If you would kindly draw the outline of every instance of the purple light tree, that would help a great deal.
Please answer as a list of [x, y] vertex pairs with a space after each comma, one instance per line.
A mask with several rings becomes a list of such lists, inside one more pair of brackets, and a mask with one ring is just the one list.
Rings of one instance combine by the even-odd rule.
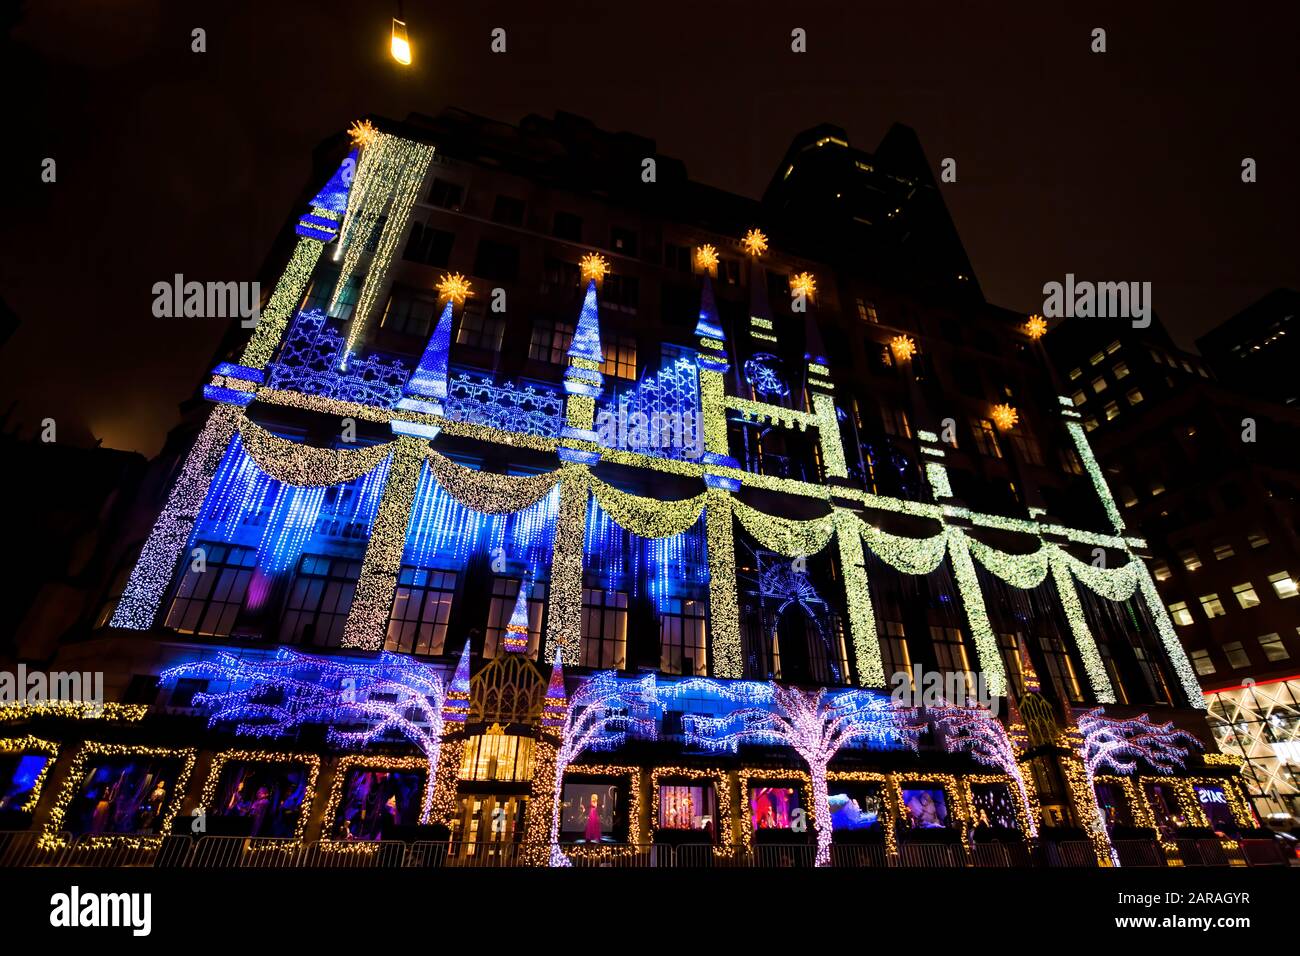
[[429, 766], [420, 823], [429, 823], [443, 728], [444, 683], [436, 670], [410, 658], [385, 652], [372, 662], [350, 662], [311, 656], [281, 647], [273, 657], [246, 659], [221, 650], [214, 659], [187, 663], [163, 671], [158, 682], [165, 685], [181, 677], [228, 683], [228, 690], [194, 695], [195, 706], [209, 709], [209, 726], [233, 722], [236, 733], [264, 737], [285, 737], [308, 725], [325, 725], [329, 741], [344, 747], [362, 747], [396, 731], [421, 750]]
[[1098, 707], [1085, 712], [1077, 718], [1076, 724], [1082, 739], [1079, 750], [1095, 812], [1094, 832], [1100, 837], [1106, 837], [1104, 821], [1105, 816], [1096, 795], [1095, 776], [1101, 769], [1109, 769], [1120, 775], [1132, 774], [1140, 760], [1160, 774], [1169, 774], [1183, 767], [1190, 749], [1202, 746], [1193, 736], [1174, 727], [1170, 721], [1158, 725], [1145, 714], [1132, 718], [1114, 718], [1105, 716], [1102, 708]]
[[827, 778], [828, 764], [845, 746], [858, 743], [915, 748], [922, 727], [906, 717], [911, 712], [895, 706], [889, 698], [872, 692], [853, 690], [829, 693], [825, 688], [813, 691], [761, 682], [721, 682], [696, 678], [662, 688], [661, 699], [699, 690], [739, 705], [722, 716], [685, 715], [682, 722], [689, 742], [709, 749], [734, 751], [743, 743], [785, 745], [795, 750], [809, 767], [813, 793], [813, 823], [817, 839], [816, 866], [829, 865], [832, 836]]
[[1015, 750], [1005, 727], [987, 708], [942, 706], [927, 708], [927, 712], [934, 721], [935, 727], [944, 733], [945, 748], [950, 752], [966, 751], [980, 764], [1000, 770], [1013, 780], [1018, 790], [1029, 828], [1028, 836], [1037, 836], [1037, 824], [1029, 797], [1028, 788], [1020, 768]]
[[[570, 862], [559, 846], [561, 800], [565, 770], [585, 751], [607, 751], [619, 748], [629, 736], [654, 739], [657, 734], [655, 715], [656, 696], [654, 673], [632, 680], [620, 680], [614, 671], [599, 672], [583, 682], [568, 701], [555, 760], [555, 780], [552, 809], [549, 865], [555, 867], [571, 866]], [[556, 673], [560, 669], [557, 656]]]

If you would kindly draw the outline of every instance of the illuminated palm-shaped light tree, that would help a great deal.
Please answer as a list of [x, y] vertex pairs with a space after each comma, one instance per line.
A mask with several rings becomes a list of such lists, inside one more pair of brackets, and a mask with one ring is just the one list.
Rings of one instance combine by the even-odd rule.
[[894, 705], [888, 697], [867, 691], [850, 690], [832, 693], [824, 689], [813, 691], [761, 682], [722, 682], [695, 678], [661, 688], [661, 699], [699, 691], [738, 705], [721, 716], [685, 715], [682, 723], [689, 743], [709, 749], [735, 751], [742, 743], [790, 746], [801, 756], [809, 768], [813, 794], [813, 823], [817, 839], [816, 866], [829, 865], [832, 836], [827, 778], [828, 765], [841, 749], [852, 744], [915, 748], [922, 725], [911, 721], [911, 711]]
[[1019, 792], [1029, 829], [1027, 836], [1037, 836], [1037, 825], [1028, 787], [1019, 765], [1015, 748], [1005, 727], [987, 708], [942, 706], [926, 708], [937, 729], [943, 732], [945, 748], [950, 752], [968, 752], [978, 763], [1000, 770], [1014, 782]]
[[429, 822], [443, 729], [444, 683], [436, 670], [409, 657], [382, 652], [374, 661], [350, 662], [306, 655], [282, 647], [273, 657], [245, 658], [223, 651], [210, 660], [187, 663], [163, 671], [158, 681], [163, 685], [184, 677], [228, 684], [228, 689], [195, 694], [194, 706], [209, 710], [209, 726], [232, 722], [236, 733], [264, 737], [285, 737], [311, 724], [326, 726], [329, 741], [346, 748], [363, 746], [397, 733], [419, 748], [429, 766], [420, 823]]
[[[555, 759], [555, 781], [553, 793], [549, 865], [560, 867], [572, 865], [559, 846], [561, 800], [565, 771], [583, 752], [615, 750], [630, 736], [651, 739], [657, 736], [655, 680], [653, 673], [631, 680], [620, 679], [614, 671], [599, 672], [584, 681], [568, 700]], [[557, 656], [556, 673], [560, 669]]]
[[1096, 795], [1095, 777], [1101, 770], [1108, 769], [1120, 775], [1130, 775], [1141, 761], [1160, 774], [1170, 774], [1183, 767], [1190, 750], [1201, 746], [1193, 736], [1174, 727], [1171, 722], [1155, 723], [1145, 714], [1132, 718], [1107, 717], [1099, 706], [1085, 712], [1077, 718], [1076, 725], [1080, 736], [1079, 755], [1083, 764], [1085, 780], [1091, 796], [1095, 813], [1093, 829], [1099, 837], [1105, 837], [1104, 814]]

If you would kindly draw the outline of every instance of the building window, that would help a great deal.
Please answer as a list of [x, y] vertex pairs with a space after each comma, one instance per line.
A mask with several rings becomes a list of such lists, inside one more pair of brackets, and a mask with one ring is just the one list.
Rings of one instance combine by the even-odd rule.
[[1121, 348], [1121, 343], [1117, 340], [1115, 340], [1106, 347], [1105, 351], [1107, 355], [1112, 355]]
[[1169, 612], [1175, 624], [1182, 625], [1190, 625], [1193, 620], [1186, 602], [1176, 602], [1168, 605]]
[[1203, 611], [1208, 619], [1212, 619], [1217, 617], [1226, 616], [1226, 611], [1216, 592], [1211, 594], [1203, 595], [1199, 598]]
[[517, 246], [488, 239], [482, 239], [478, 246], [475, 259], [474, 274], [485, 279], [496, 281], [513, 281], [518, 277], [519, 265], [519, 250]]
[[164, 625], [179, 632], [213, 636], [228, 636], [232, 631], [237, 615], [246, 595], [256, 561], [256, 549], [205, 542], [198, 547], [203, 553], [203, 571], [195, 571], [195, 559], [190, 560]]
[[692, 270], [692, 255], [688, 247], [666, 242], [664, 249], [664, 267], [689, 274]]
[[1107, 403], [1104, 409], [1105, 416], [1108, 421], [1113, 420], [1121, 413], [1117, 402], [1112, 401]]
[[1089, 362], [1093, 365], [1100, 365], [1104, 360], [1104, 353], [1099, 351], [1089, 358]]
[[1287, 660], [1290, 656], [1278, 633], [1271, 633], [1258, 637], [1258, 641], [1267, 661], [1272, 662]]
[[1265, 533], [1257, 531], [1248, 534], [1248, 540], [1253, 550], [1264, 547], [1269, 544], [1269, 539]]
[[1184, 566], [1187, 571], [1195, 571], [1201, 567], [1202, 563], [1196, 551], [1192, 548], [1183, 548], [1178, 551], [1178, 558]]
[[1019, 651], [1019, 639], [1016, 633], [998, 633], [999, 651], [1005, 671], [1009, 678], [1013, 689], [1017, 695], [1022, 694], [1024, 690], [1024, 683], [1021, 658]]
[[1082, 375], [1081, 369], [1077, 368], [1070, 370], [1069, 375], [1070, 380], [1074, 381], [1080, 379]]
[[446, 633], [456, 585], [456, 574], [451, 572], [409, 567], [402, 567], [400, 571], [387, 631], [385, 649], [392, 652], [431, 655], [444, 654]]
[[1261, 603], [1257, 593], [1250, 581], [1233, 586], [1232, 590], [1241, 608], [1246, 609], [1252, 607], [1257, 606]]
[[553, 221], [553, 235], [558, 238], [576, 242], [582, 242], [582, 220], [579, 216], [566, 212], [556, 212]]
[[1229, 664], [1234, 669], [1239, 669], [1251, 666], [1251, 661], [1243, 646], [1242, 642], [1236, 641], [1224, 644], [1223, 649]]
[[1283, 571], [1268, 576], [1268, 580], [1279, 599], [1287, 599], [1297, 596], [1297, 584], [1288, 571]]
[[381, 321], [381, 326], [390, 331], [427, 339], [434, 318], [437, 313], [437, 301], [415, 295], [409, 290], [395, 288], [387, 301]]
[[660, 615], [660, 635], [661, 657], [660, 668], [664, 673], [691, 676], [704, 676], [706, 672], [706, 634], [704, 602], [698, 600], [672, 598], [669, 602], [667, 611]]
[[1085, 431], [1090, 432], [1095, 430], [1099, 427], [1099, 423], [1096, 418], [1089, 417], [1084, 422]]
[[533, 738], [502, 733], [500, 727], [496, 727], [494, 732], [473, 736], [467, 739], [459, 777], [463, 780], [486, 782], [522, 782], [530, 780], [532, 776], [534, 745]]
[[605, 278], [601, 296], [602, 304], [612, 306], [619, 306], [631, 311], [636, 311], [639, 306], [639, 281], [635, 276], [620, 275], [611, 273]]
[[881, 639], [882, 663], [887, 686], [899, 686], [896, 675], [906, 675], [901, 685], [914, 689], [911, 671], [912, 666], [903, 623], [887, 620], [884, 624], [884, 633]]
[[1138, 497], [1131, 487], [1125, 484], [1120, 484], [1117, 489], [1119, 498], [1125, 507], [1132, 507], [1138, 503]]
[[504, 320], [501, 314], [485, 312], [482, 302], [471, 300], [466, 303], [457, 331], [456, 344], [497, 352], [501, 349], [504, 331]]
[[974, 697], [976, 688], [960, 629], [930, 625], [930, 632], [937, 668], [943, 675], [960, 674], [964, 682], [967, 694]]
[[512, 226], [522, 226], [524, 221], [525, 203], [519, 199], [503, 195], [498, 195], [495, 200], [492, 216], [493, 221], [500, 224]]
[[730, 259], [720, 259], [718, 263], [718, 278], [720, 283], [731, 286], [739, 286], [740, 282], [740, 264], [738, 260]]
[[1209, 651], [1204, 649], [1191, 651], [1190, 659], [1198, 676], [1208, 676], [1215, 673], [1216, 669], [1210, 657]]
[[1043, 634], [1040, 638], [1040, 646], [1044, 653], [1048, 671], [1057, 687], [1071, 702], [1080, 702], [1083, 698], [1078, 678], [1064, 642], [1057, 635]]
[[[521, 583], [520, 579], [499, 577], [494, 580], [486, 630], [483, 657], [488, 660], [498, 656], [500, 645], [513, 612]], [[540, 644], [541, 630], [545, 604], [544, 597], [544, 585], [535, 582], [528, 597], [528, 647], [526, 652], [529, 657], [535, 658]]]
[[1099, 394], [1105, 391], [1107, 387], [1107, 384], [1104, 378], [1099, 377], [1092, 380], [1091, 385], [1094, 392]]
[[340, 645], [344, 626], [361, 568], [360, 560], [312, 555], [303, 555], [291, 587], [281, 625], [280, 640], [284, 643], [298, 643], [332, 647]]
[[874, 303], [857, 297], [856, 302], [857, 310], [860, 320], [875, 324], [879, 324], [879, 318], [877, 310]]
[[427, 200], [431, 205], [450, 210], [459, 211], [463, 200], [463, 186], [435, 177]]
[[572, 297], [576, 297], [581, 289], [581, 270], [577, 264], [568, 261], [551, 258], [547, 258], [544, 263], [544, 278], [540, 288], [543, 294], [549, 293], [553, 289], [568, 293]]
[[636, 338], [618, 335], [613, 336], [611, 342], [604, 346], [604, 359], [600, 371], [605, 375], [631, 380], [636, 379]]
[[1216, 560], [1221, 561], [1233, 557], [1235, 553], [1233, 546], [1229, 543], [1225, 542], [1221, 542], [1213, 545], [1213, 555]]
[[403, 259], [437, 267], [445, 267], [449, 261], [455, 237], [453, 233], [437, 229], [429, 225], [418, 222], [414, 223], [403, 254]]
[[1112, 370], [1114, 376], [1118, 381], [1126, 377], [1131, 373], [1125, 362], [1116, 362]]
[[888, 435], [907, 438], [911, 437], [910, 423], [906, 411], [882, 405], [881, 410], [882, 422], [884, 430]]
[[1151, 567], [1153, 575], [1156, 581], [1161, 582], [1168, 580], [1173, 576], [1167, 562], [1161, 560], [1153, 562]]
[[[346, 282], [330, 314], [331, 317], [347, 320], [351, 317], [358, 299], [360, 290], [360, 283], [356, 276], [352, 276]], [[328, 305], [328, 297], [325, 304]]]
[[1002, 458], [1002, 452], [999, 445], [994, 424], [990, 420], [979, 418], [971, 418], [971, 426], [977, 448], [981, 454], [995, 458]]
[[1073, 403], [1077, 406], [1084, 404], [1087, 401], [1087, 397], [1085, 393], [1081, 391], [1077, 391], [1073, 393], [1072, 398]]
[[322, 268], [312, 278], [300, 307], [300, 311], [310, 311], [316, 309], [324, 310], [328, 308], [331, 296], [339, 275], [338, 269]]
[[567, 363], [567, 352], [571, 345], [575, 329], [572, 323], [549, 320], [536, 320], [533, 325], [529, 349], [529, 358], [559, 365]]
[[1012, 434], [1011, 440], [1021, 460], [1030, 465], [1043, 466], [1043, 459], [1040, 446], [1035, 437], [1026, 430], [1022, 430]]
[[615, 251], [629, 257], [636, 257], [638, 253], [638, 237], [636, 231], [616, 226], [611, 228], [611, 250]]
[[123, 594], [141, 550], [137, 548], [127, 554], [125, 558], [121, 561], [108, 589], [95, 620], [94, 628], [98, 629], [109, 625]]
[[627, 597], [625, 592], [596, 589], [583, 589], [581, 666], [602, 669], [624, 669], [626, 665]]
[[1135, 388], [1130, 390], [1126, 393], [1126, 397], [1130, 405], [1137, 405], [1143, 401], [1143, 396], [1139, 389]]
[[1162, 482], [1158, 480], [1154, 480], [1150, 482], [1149, 489], [1152, 497], [1157, 497], [1165, 492], [1166, 488]]

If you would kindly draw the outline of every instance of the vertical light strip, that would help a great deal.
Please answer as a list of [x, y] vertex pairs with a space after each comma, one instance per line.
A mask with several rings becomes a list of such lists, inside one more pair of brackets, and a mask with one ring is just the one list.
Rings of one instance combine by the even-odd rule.
[[341, 642], [341, 646], [376, 650], [383, 647], [405, 544], [407, 529], [425, 456], [426, 440], [412, 436], [398, 436], [395, 440], [391, 460], [368, 541], [360, 573]]
[[208, 490], [235, 433], [243, 412], [238, 406], [221, 404], [212, 409], [206, 423], [188, 454], [179, 477], [172, 489], [166, 505], [153, 527], [114, 612], [111, 626], [145, 631], [152, 627], [159, 608], [207, 495]]
[[587, 504], [589, 485], [586, 466], [566, 465], [560, 483], [560, 501], [551, 563], [547, 618], [547, 656], [553, 656], [558, 649], [563, 664], [577, 666], [580, 659], [584, 545], [586, 538]]
[[1088, 441], [1084, 428], [1076, 421], [1066, 420], [1066, 427], [1072, 438], [1083, 465], [1089, 475], [1102, 506], [1116, 533], [1121, 533], [1125, 527], [1124, 521]]
[[886, 687], [888, 682], [883, 670], [883, 662], [866, 569], [862, 536], [858, 529], [859, 519], [849, 510], [836, 507], [833, 512], [847, 607], [859, 685], [866, 687]]
[[1096, 701], [1100, 703], [1116, 703], [1116, 698], [1094, 637], [1090, 632], [1074, 580], [1064, 556], [1059, 550], [1053, 549], [1050, 561], [1051, 572], [1062, 607], [1070, 627]]
[[1206, 702], [1194, 669], [1185, 652], [1148, 568], [1143, 561], [1130, 553], [1131, 560], [1134, 564], [1134, 573], [1149, 613], [1154, 620], [1163, 645], [1178, 676], [1188, 706], [1197, 709], [1206, 709]]
[[729, 452], [725, 402], [725, 381], [722, 372], [701, 367], [699, 376], [705, 450], [716, 455], [727, 456]]
[[1006, 678], [996, 636], [989, 620], [978, 577], [965, 534], [959, 528], [948, 528], [949, 552], [968, 624], [975, 644], [979, 666], [988, 692], [992, 697], [1001, 697], [1007, 694]]
[[833, 396], [821, 393], [815, 393], [812, 398], [813, 408], [818, 420], [818, 428], [827, 477], [847, 477], [846, 461]]
[[713, 677], [737, 679], [744, 677], [737, 590], [732, 498], [727, 491], [717, 488], [708, 488], [705, 509], [709, 572], [710, 639]]

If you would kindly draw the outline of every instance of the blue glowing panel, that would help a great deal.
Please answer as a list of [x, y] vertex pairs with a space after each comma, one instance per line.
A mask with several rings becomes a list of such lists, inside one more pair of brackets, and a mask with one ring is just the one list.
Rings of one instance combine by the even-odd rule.
[[341, 215], [346, 211], [350, 188], [356, 169], [358, 151], [354, 149], [347, 156], [333, 175], [317, 195], [311, 201], [310, 205]]
[[588, 284], [574, 337], [567, 354], [571, 357], [584, 359], [598, 363], [604, 362], [601, 347], [597, 294], [595, 281], [591, 280]]
[[707, 551], [703, 522], [697, 521], [690, 529], [676, 536], [657, 539], [643, 538], [621, 528], [591, 497], [588, 504], [587, 527], [584, 551], [586, 572], [599, 579], [606, 589], [627, 591], [631, 597], [649, 596], [660, 613], [668, 610], [672, 598], [692, 594], [701, 585], [708, 584]]

